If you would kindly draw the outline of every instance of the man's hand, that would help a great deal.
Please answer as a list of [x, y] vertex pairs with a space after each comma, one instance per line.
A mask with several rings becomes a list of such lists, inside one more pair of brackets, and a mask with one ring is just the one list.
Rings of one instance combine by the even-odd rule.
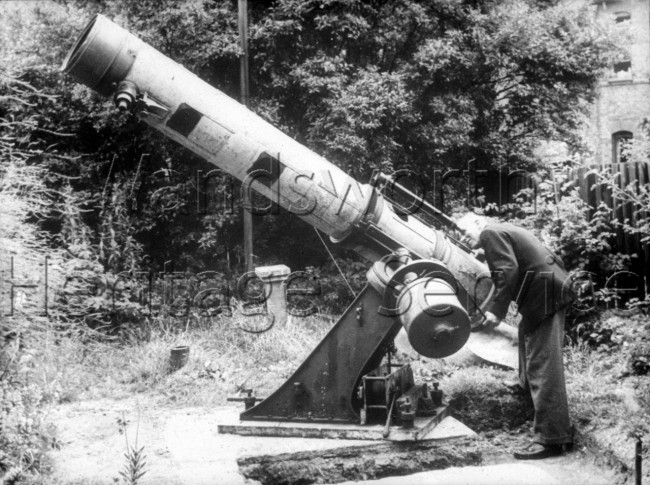
[[478, 260], [481, 262], [485, 262], [486, 261], [484, 249], [480, 248], [479, 249], [473, 250], [471, 254]]
[[501, 321], [497, 316], [490, 312], [485, 312], [485, 317], [481, 325], [481, 330], [491, 330], [497, 327], [501, 322]]

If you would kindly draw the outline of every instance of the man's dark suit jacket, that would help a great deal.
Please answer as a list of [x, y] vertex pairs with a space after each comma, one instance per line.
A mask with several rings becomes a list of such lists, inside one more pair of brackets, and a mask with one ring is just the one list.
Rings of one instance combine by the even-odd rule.
[[495, 288], [495, 292], [486, 309], [502, 319], [506, 316], [510, 302], [515, 300], [521, 314], [525, 333], [533, 330], [539, 322], [571, 303], [574, 298], [570, 279], [560, 258], [545, 247], [531, 232], [508, 223], [487, 224], [480, 237]]

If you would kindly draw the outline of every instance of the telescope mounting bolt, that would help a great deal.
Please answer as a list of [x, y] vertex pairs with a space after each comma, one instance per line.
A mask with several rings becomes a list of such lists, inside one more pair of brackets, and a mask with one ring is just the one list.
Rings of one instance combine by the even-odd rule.
[[138, 94], [137, 88], [135, 84], [129, 81], [122, 81], [119, 85], [114, 97], [114, 101], [117, 108], [121, 111], [125, 111], [130, 110], [133, 106], [136, 98]]
[[405, 285], [407, 285], [418, 279], [418, 274], [414, 272], [409, 272], [405, 275], [403, 280]]
[[414, 423], [416, 415], [416, 413], [412, 405], [411, 401], [407, 398], [401, 405], [399, 409], [399, 416], [400, 422], [403, 428], [409, 429], [414, 427]]
[[246, 394], [243, 399], [245, 407], [245, 411], [253, 407], [258, 399], [254, 396], [253, 395], [253, 389], [249, 388], [245, 389], [241, 391]]
[[431, 399], [436, 407], [438, 407], [442, 406], [443, 395], [443, 391], [439, 389], [439, 383], [434, 381], [433, 385], [435, 390], [431, 390], [430, 393]]

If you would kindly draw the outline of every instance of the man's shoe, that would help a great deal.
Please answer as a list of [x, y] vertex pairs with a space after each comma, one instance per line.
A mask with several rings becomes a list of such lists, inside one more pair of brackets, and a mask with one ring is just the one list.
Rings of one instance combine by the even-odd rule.
[[536, 460], [561, 455], [563, 451], [563, 445], [545, 445], [537, 443], [533, 443], [521, 450], [514, 452], [514, 458], [520, 460]]
[[527, 391], [522, 387], [518, 381], [507, 381], [507, 380], [502, 383], [505, 388], [512, 394], [522, 395], [526, 395]]

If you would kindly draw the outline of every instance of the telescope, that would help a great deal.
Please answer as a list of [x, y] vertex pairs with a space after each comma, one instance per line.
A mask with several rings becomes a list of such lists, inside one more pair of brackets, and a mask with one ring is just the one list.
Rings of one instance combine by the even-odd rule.
[[[242, 105], [100, 14], [86, 26], [64, 61], [62, 70], [79, 82], [112, 99], [119, 110], [135, 112], [141, 120], [241, 181], [246, 190], [253, 189], [329, 236], [331, 241], [356, 251], [369, 262], [368, 284], [292, 377], [264, 401], [249, 397], [241, 420], [341, 423], [398, 422], [408, 429], [421, 414], [437, 415], [438, 391], [427, 390], [425, 385], [415, 385], [409, 365], [398, 367], [391, 360], [394, 338], [403, 327], [414, 350], [428, 358], [445, 358], [457, 352], [469, 341], [472, 324], [481, 317], [480, 309], [490, 297], [492, 286], [486, 266], [450, 235], [455, 226], [452, 220], [386, 175], [376, 172], [369, 183], [360, 183], [332, 163], [286, 135]], [[390, 194], [412, 201], [420, 212], [411, 213]], [[430, 215], [434, 223], [425, 222], [421, 214]]]

